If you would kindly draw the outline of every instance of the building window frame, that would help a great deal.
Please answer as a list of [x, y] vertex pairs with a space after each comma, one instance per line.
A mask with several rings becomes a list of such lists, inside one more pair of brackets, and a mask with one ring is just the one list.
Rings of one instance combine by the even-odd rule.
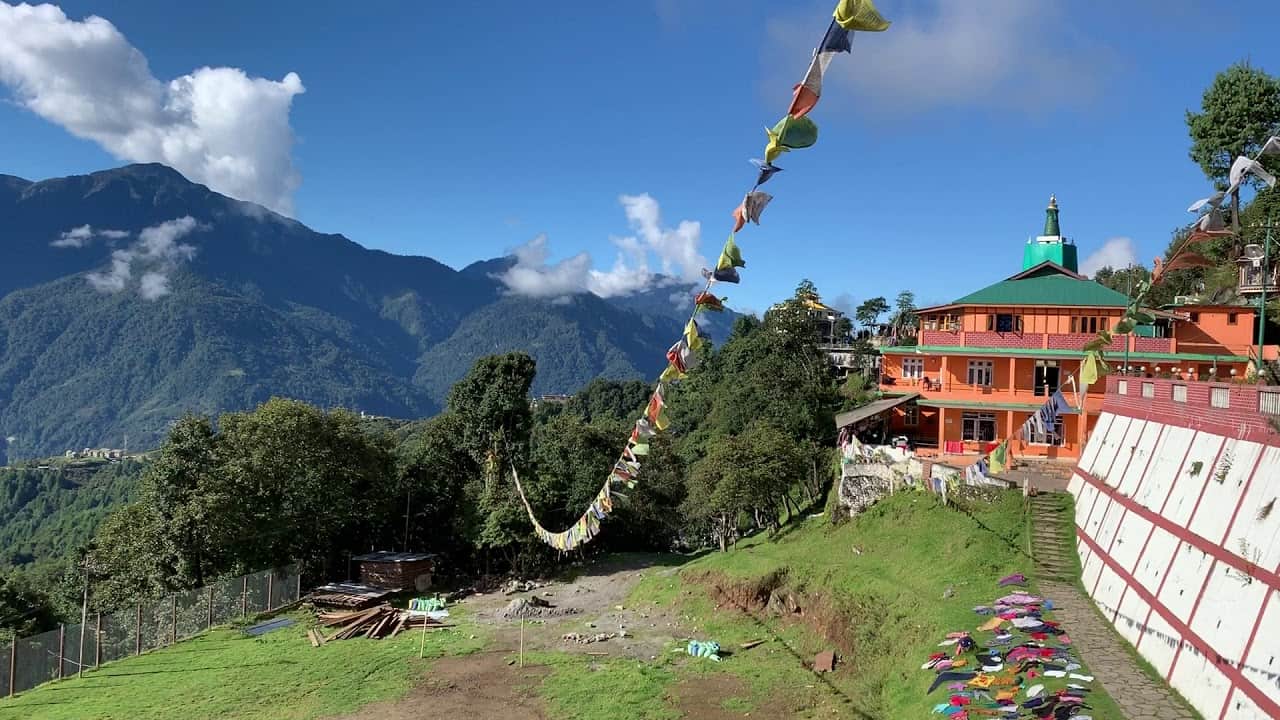
[[1155, 386], [1154, 382], [1143, 382], [1141, 386], [1141, 396], [1144, 398], [1155, 398]]
[[1213, 407], [1226, 409], [1230, 407], [1230, 389], [1227, 387], [1213, 387], [1210, 391], [1210, 405]]
[[995, 413], [988, 413], [972, 411], [964, 411], [962, 415], [962, 440], [973, 442], [994, 442], [997, 430]]
[[1128, 395], [1128, 381], [1123, 379], [1118, 381], [1118, 386], [1117, 390], [1118, 394], [1123, 395]]
[[1173, 402], [1186, 403], [1187, 401], [1187, 386], [1183, 384], [1174, 384], [1172, 387], [1171, 395]]
[[907, 427], [917, 427], [919, 424], [919, 405], [913, 402], [903, 406], [904, 416], [904, 425]]
[[1229, 312], [1227, 315], [1227, 325], [1238, 325], [1238, 313], [1234, 312]]
[[924, 363], [923, 358], [904, 357], [902, 361], [902, 377], [905, 379], [919, 379], [923, 377], [924, 373]]
[[973, 386], [990, 387], [993, 385], [994, 375], [994, 361], [989, 359], [985, 360], [981, 359], [970, 359], [968, 362], [966, 379], [968, 384]]
[[[1051, 396], [1060, 388], [1062, 380], [1062, 370], [1058, 360], [1035, 360], [1033, 392], [1035, 396]], [[1048, 382], [1048, 368], [1055, 368], [1057, 372], [1057, 383], [1051, 387]]]

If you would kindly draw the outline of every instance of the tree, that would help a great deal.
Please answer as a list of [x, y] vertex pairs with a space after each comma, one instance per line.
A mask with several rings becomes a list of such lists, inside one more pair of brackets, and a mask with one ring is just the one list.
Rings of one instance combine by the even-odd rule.
[[1117, 269], [1110, 266], [1104, 266], [1095, 272], [1093, 280], [1104, 286], [1122, 293], [1130, 294], [1141, 282], [1150, 280], [1152, 274], [1144, 266], [1138, 265]]
[[403, 498], [407, 514], [407, 550], [431, 549], [437, 551], [453, 551], [455, 557], [465, 557], [475, 539], [476, 520], [474, 504], [467, 500], [468, 481], [480, 477], [479, 467], [457, 441], [463, 431], [458, 416], [445, 412], [426, 422], [398, 448], [397, 457], [398, 488], [397, 499]]
[[896, 310], [892, 320], [899, 338], [915, 337], [916, 333], [917, 319], [914, 292], [905, 289], [896, 297]]
[[187, 579], [195, 586], [204, 585], [208, 569], [217, 562], [212, 557], [222, 552], [210, 536], [216, 520], [216, 511], [211, 505], [211, 497], [207, 494], [218, 481], [218, 470], [214, 429], [208, 417], [188, 414], [179, 419], [173, 426], [155, 461], [149, 466], [143, 478], [143, 499], [154, 516], [153, 526], [158, 530], [164, 555], [158, 562], [167, 568], [167, 582], [179, 577]]
[[[1227, 188], [1229, 170], [1236, 157], [1243, 155], [1254, 156], [1268, 137], [1280, 130], [1280, 80], [1245, 62], [1233, 65], [1217, 75], [1202, 97], [1201, 112], [1186, 111], [1186, 121], [1192, 141], [1189, 157], [1199, 164], [1207, 178], [1216, 182], [1222, 190]], [[1232, 197], [1233, 230], [1239, 232], [1240, 197], [1238, 188]], [[1250, 175], [1248, 180], [1256, 185], [1257, 179]]]
[[529, 536], [527, 521], [520, 518], [524, 512], [512, 482], [498, 482], [498, 478], [508, 478], [513, 465], [521, 470], [528, 469], [529, 445], [532, 428], [532, 413], [528, 396], [536, 371], [535, 363], [529, 355], [518, 352], [479, 358], [467, 375], [451, 389], [448, 399], [449, 412], [458, 417], [462, 434], [459, 440], [462, 447], [482, 470], [484, 477], [477, 500], [482, 521], [479, 536], [480, 547], [495, 548], [507, 546]]
[[857, 307], [855, 311], [855, 316], [863, 326], [869, 326], [877, 324], [879, 316], [888, 311], [889, 307], [887, 300], [882, 296], [867, 299]]
[[13, 636], [24, 637], [57, 627], [58, 619], [47, 596], [18, 572], [11, 570], [7, 572], [0, 572], [0, 640], [7, 643]]
[[816, 285], [806, 277], [798, 285], [795, 290], [794, 295], [796, 299], [816, 299], [820, 297]]

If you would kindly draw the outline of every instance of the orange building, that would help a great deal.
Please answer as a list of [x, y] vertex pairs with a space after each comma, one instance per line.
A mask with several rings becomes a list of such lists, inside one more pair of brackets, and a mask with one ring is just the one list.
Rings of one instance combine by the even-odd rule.
[[[901, 402], [888, 413], [891, 433], [912, 436], [918, 447], [952, 455], [982, 453], [1014, 433], [1060, 388], [1074, 410], [1059, 417], [1054, 431], [1015, 445], [1016, 454], [1057, 458], [1078, 458], [1102, 406], [1105, 380], [1085, 389], [1074, 382], [1084, 356], [1083, 346], [1121, 320], [1129, 298], [1077, 273], [1075, 246], [1059, 234], [1057, 202], [1051, 198], [1046, 214], [1045, 234], [1027, 243], [1021, 272], [944, 305], [919, 309], [920, 327], [917, 347], [883, 347], [881, 387], [886, 396], [898, 396]], [[1156, 322], [1136, 328], [1133, 334], [1117, 336], [1104, 353], [1113, 371], [1136, 376], [1227, 380], [1245, 377], [1255, 315], [1248, 307], [1203, 305], [1152, 311]]]

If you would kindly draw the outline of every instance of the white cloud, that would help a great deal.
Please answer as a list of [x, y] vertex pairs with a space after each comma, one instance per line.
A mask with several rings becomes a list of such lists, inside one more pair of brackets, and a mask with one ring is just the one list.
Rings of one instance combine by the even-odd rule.
[[[1106, 62], [1103, 52], [1086, 34], [1074, 32], [1071, 20], [1079, 12], [1062, 0], [983, 0], [933, 0], [925, 12], [890, 14], [893, 25], [888, 32], [857, 34], [853, 41], [853, 57], [839, 55], [824, 78], [824, 85], [848, 84], [860, 98], [875, 100], [858, 106], [871, 113], [896, 114], [955, 106], [997, 107], [1030, 112], [1043, 112], [1087, 101], [1096, 93]], [[813, 28], [786, 20], [770, 22], [769, 29], [775, 43], [794, 54], [814, 46]]]
[[1126, 267], [1132, 264], [1139, 264], [1136, 248], [1131, 238], [1121, 236], [1108, 239], [1100, 248], [1085, 258], [1079, 265], [1079, 272], [1083, 275], [1091, 277], [1100, 269], [1104, 267], [1109, 267], [1117, 269]]
[[167, 276], [161, 273], [155, 272], [147, 272], [141, 276], [139, 291], [141, 298], [148, 300], [154, 300], [166, 295], [170, 292], [169, 285], [169, 280]]
[[95, 236], [114, 240], [128, 237], [129, 233], [124, 231], [106, 229], [98, 231], [87, 224], [70, 229], [60, 234], [59, 238], [50, 243], [51, 247], [68, 248], [79, 248], [87, 246]]
[[115, 293], [125, 290], [129, 285], [134, 273], [135, 266], [143, 269], [138, 288], [140, 296], [147, 300], [154, 300], [170, 293], [168, 274], [180, 264], [193, 258], [197, 249], [193, 246], [177, 242], [201, 227], [191, 216], [185, 216], [143, 229], [139, 234], [138, 240], [127, 249], [113, 251], [111, 267], [107, 271], [87, 273], [86, 279], [95, 290], [106, 293]]
[[291, 157], [293, 138], [289, 114], [293, 97], [305, 91], [299, 77], [291, 71], [280, 82], [250, 77], [241, 69], [203, 67], [164, 83], [152, 75], [144, 56], [107, 20], [92, 15], [81, 21], [70, 20], [57, 5], [9, 5], [0, 1], [0, 83], [8, 86], [19, 104], [77, 136], [94, 141], [120, 159], [137, 162], [162, 162], [224, 194], [261, 204], [287, 215], [292, 212], [292, 196], [301, 182]]
[[588, 291], [605, 298], [631, 294], [651, 287], [662, 281], [662, 276], [650, 271], [649, 256], [656, 255], [663, 275], [688, 281], [699, 280], [707, 260], [697, 251], [700, 240], [700, 224], [695, 221], [682, 221], [674, 228], [663, 228], [659, 203], [647, 194], [633, 196], [623, 195], [618, 197], [634, 236], [614, 237], [610, 240], [619, 250], [612, 268], [605, 271], [595, 269], [590, 253], [582, 252], [553, 264], [547, 263], [550, 256], [546, 234], [540, 235], [514, 250], [517, 263], [507, 271], [497, 276], [513, 293], [530, 297], [558, 297]]

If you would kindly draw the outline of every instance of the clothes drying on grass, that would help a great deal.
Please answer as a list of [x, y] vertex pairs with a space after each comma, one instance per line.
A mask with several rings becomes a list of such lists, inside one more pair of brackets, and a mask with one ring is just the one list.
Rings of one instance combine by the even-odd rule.
[[708, 658], [714, 661], [721, 661], [719, 657], [720, 647], [718, 643], [713, 641], [691, 641], [688, 644], [686, 651], [690, 656]]
[[[931, 713], [957, 720], [980, 717], [994, 717], [1015, 720], [1021, 717], [1052, 718], [1056, 720], [1085, 717], [1082, 712], [1093, 709], [1087, 703], [1090, 683], [1095, 676], [1082, 673], [1083, 669], [1063, 629], [1048, 615], [1054, 607], [1051, 600], [1019, 591], [972, 608], [976, 618], [981, 618], [974, 631], [958, 630], [949, 633], [939, 644], [948, 651], [931, 654], [922, 665], [922, 669], [935, 673], [927, 693], [931, 694], [945, 685], [950, 693], [947, 702], [934, 703]], [[1020, 585], [1026, 582], [1025, 574], [1015, 573], [1000, 579], [996, 586]]]

